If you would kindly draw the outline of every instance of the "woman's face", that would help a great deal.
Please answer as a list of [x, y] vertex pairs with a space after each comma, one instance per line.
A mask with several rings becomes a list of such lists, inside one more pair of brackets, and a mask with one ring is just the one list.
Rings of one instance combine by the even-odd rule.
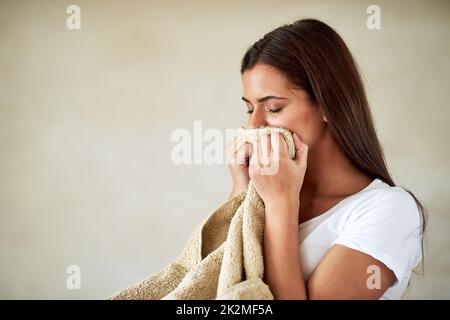
[[257, 64], [251, 69], [245, 71], [242, 76], [243, 84], [243, 99], [247, 106], [249, 114], [247, 128], [256, 128], [262, 126], [276, 126], [286, 128], [295, 133], [308, 145], [310, 150], [319, 142], [326, 126], [326, 120], [320, 108], [316, 105], [309, 101], [308, 97], [305, 91], [294, 87], [283, 74], [273, 67], [266, 64]]

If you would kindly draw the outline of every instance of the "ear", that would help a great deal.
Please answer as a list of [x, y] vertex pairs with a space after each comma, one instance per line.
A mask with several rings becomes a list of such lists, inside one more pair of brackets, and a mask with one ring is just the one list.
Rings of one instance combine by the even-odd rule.
[[328, 123], [328, 121], [323, 111], [323, 110], [322, 106], [320, 109], [322, 114], [322, 117], [324, 122]]

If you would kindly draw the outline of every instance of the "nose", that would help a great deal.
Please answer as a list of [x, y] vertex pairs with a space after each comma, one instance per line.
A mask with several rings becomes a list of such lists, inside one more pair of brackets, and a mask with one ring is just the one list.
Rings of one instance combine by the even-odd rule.
[[247, 127], [247, 129], [251, 129], [269, 125], [266, 122], [265, 116], [263, 113], [263, 112], [258, 111], [255, 109], [251, 115], [248, 120]]

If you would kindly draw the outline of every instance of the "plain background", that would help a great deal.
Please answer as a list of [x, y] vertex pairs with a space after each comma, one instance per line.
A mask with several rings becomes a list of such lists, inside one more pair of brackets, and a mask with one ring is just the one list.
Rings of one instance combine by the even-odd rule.
[[[201, 1], [2, 1], [0, 8], [0, 298], [28, 298], [101, 299], [159, 270], [174, 260], [197, 224], [228, 197], [232, 185], [226, 165], [174, 165], [171, 160], [171, 132], [182, 127], [192, 132], [195, 119], [202, 121], [204, 129], [217, 128], [222, 131], [242, 125], [247, 117], [241, 97], [240, 61], [246, 49], [266, 33], [283, 24], [307, 17], [317, 18], [333, 26], [347, 43], [361, 68], [379, 136], [395, 181], [411, 190], [424, 202], [430, 213], [424, 276], [415, 276], [405, 298], [450, 298], [449, 180], [450, 68], [450, 1]], [[71, 31], [66, 28], [66, 7], [75, 3], [81, 7], [81, 30]], [[366, 9], [371, 3], [381, 7], [381, 30], [368, 30]], [[70, 264], [81, 267], [81, 290], [68, 290], [66, 269]]]

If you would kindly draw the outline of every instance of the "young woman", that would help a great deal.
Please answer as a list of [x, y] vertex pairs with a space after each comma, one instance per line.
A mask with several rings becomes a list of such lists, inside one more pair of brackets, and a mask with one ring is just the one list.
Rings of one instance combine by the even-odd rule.
[[[232, 196], [245, 190], [251, 178], [265, 205], [266, 217], [264, 236], [265, 279], [276, 299], [400, 299], [408, 285], [412, 270], [422, 261], [422, 237], [425, 227], [424, 208], [411, 192], [395, 185], [386, 167], [382, 150], [377, 137], [368, 103], [356, 64], [345, 43], [331, 27], [317, 20], [306, 19], [274, 29], [248, 49], [242, 61], [243, 99], [248, 109], [249, 116], [247, 127], [275, 126], [287, 128], [293, 133], [297, 154], [295, 160], [289, 159], [286, 144], [278, 134], [263, 137], [253, 145], [236, 140], [227, 148], [228, 156], [243, 156], [248, 160], [229, 164], [233, 185]], [[260, 174], [260, 168], [270, 166], [276, 152], [279, 156], [279, 168], [275, 175]]]

